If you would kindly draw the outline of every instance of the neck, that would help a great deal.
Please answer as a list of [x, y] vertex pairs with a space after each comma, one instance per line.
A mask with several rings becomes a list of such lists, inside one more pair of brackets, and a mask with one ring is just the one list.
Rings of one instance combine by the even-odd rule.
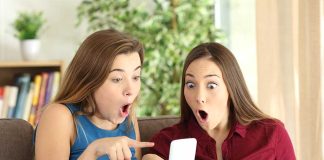
[[231, 124], [229, 120], [228, 119], [227, 117], [226, 119], [225, 119], [219, 123], [216, 127], [207, 131], [207, 133], [212, 137], [216, 137], [214, 136], [219, 137], [221, 135], [227, 134], [226, 135], [226, 137], [231, 127]]
[[98, 114], [94, 114], [94, 115], [88, 118], [99, 128], [107, 130], [113, 130], [117, 128], [117, 124], [115, 124], [108, 120], [103, 118], [102, 116]]
[[228, 135], [229, 132], [231, 127], [231, 123], [232, 123], [229, 117], [230, 117], [228, 112], [227, 114], [225, 114], [223, 118], [221, 120], [217, 125], [215, 128], [211, 128], [210, 130], [207, 130], [208, 135], [212, 137], [212, 138], [216, 140], [216, 142], [219, 141], [217, 142], [221, 141], [221, 144], [223, 140], [225, 140]]

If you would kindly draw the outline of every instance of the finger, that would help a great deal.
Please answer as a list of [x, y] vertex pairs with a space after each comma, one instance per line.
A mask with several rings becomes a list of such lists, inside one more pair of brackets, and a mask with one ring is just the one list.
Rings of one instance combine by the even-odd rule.
[[117, 160], [124, 160], [123, 148], [122, 145], [118, 144], [116, 146], [116, 150]]
[[152, 142], [140, 142], [132, 139], [128, 139], [128, 146], [131, 147], [138, 148], [153, 147], [154, 145], [154, 143]]
[[110, 149], [107, 153], [110, 160], [116, 160], [117, 158], [116, 149]]
[[132, 154], [129, 147], [126, 145], [126, 144], [122, 146], [123, 151], [124, 155], [124, 159], [126, 160], [130, 160], [132, 156]]

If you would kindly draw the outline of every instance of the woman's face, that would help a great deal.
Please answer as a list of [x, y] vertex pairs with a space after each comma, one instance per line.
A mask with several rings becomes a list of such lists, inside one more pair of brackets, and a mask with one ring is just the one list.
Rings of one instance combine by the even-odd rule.
[[225, 84], [222, 75], [222, 73], [218, 66], [212, 60], [210, 56], [204, 57], [194, 60], [188, 67], [186, 71], [185, 76], [184, 96], [194, 115], [201, 127], [205, 130], [210, 130], [215, 128], [223, 122], [227, 121], [229, 113], [228, 101], [229, 95]]
[[140, 58], [137, 52], [125, 54], [120, 54], [116, 57], [114, 61], [107, 79], [105, 81], [102, 86], [97, 89], [94, 94], [97, 105], [97, 110], [102, 118], [109, 120], [112, 124], [118, 124], [122, 123], [129, 114], [133, 103], [135, 99], [139, 93], [141, 82], [140, 83], [141, 63]]

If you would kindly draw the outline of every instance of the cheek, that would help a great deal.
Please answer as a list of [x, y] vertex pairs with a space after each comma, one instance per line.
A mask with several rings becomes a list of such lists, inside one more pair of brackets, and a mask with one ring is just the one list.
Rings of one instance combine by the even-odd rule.
[[184, 96], [186, 101], [191, 108], [192, 108], [194, 101], [194, 97], [193, 93], [189, 91], [186, 89], [184, 89]]
[[119, 91], [110, 87], [104, 86], [102, 86], [96, 90], [94, 94], [94, 98], [97, 105], [96, 107], [97, 107], [100, 112], [106, 112], [108, 110], [106, 106], [110, 106], [114, 103]]
[[139, 94], [141, 86], [141, 82], [137, 82], [139, 83], [135, 84], [135, 97]]
[[210, 104], [214, 109], [215, 107], [215, 111], [223, 112], [223, 111], [227, 110], [228, 102], [228, 95], [226, 94], [215, 93], [211, 94], [212, 99], [211, 97], [210, 100], [209, 98]]

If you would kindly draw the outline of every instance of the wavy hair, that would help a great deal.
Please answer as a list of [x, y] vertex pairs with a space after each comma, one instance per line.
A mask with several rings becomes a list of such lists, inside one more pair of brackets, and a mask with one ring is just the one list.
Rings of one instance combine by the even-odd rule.
[[[64, 104], [75, 104], [80, 107], [80, 111], [73, 115], [75, 120], [75, 115], [82, 114], [88, 116], [93, 116], [96, 111], [96, 103], [94, 97], [94, 92], [104, 83], [108, 76], [112, 66], [113, 62], [117, 55], [122, 54], [128, 54], [134, 52], [138, 52], [142, 65], [144, 58], [144, 52], [143, 45], [137, 40], [125, 34], [113, 29], [108, 29], [95, 32], [85, 39], [77, 51], [73, 59], [69, 65], [66, 71], [57, 95], [54, 102]], [[134, 113], [134, 109], [132, 106], [130, 113], [130, 118], [128, 118], [129, 122], [133, 119]]]
[[238, 63], [231, 51], [219, 43], [212, 42], [210, 43], [203, 43], [197, 46], [191, 50], [186, 59], [184, 65], [182, 77], [181, 88], [181, 122], [186, 123], [193, 116], [194, 116], [188, 104], [185, 99], [184, 92], [185, 78], [185, 74], [189, 65], [195, 60], [203, 57], [210, 56], [211, 58], [217, 65], [221, 70], [226, 87], [229, 94], [229, 107], [230, 113], [229, 118], [234, 119], [238, 121], [242, 124], [248, 124], [254, 121], [263, 119], [271, 117], [261, 111], [255, 104], [252, 100], [247, 88], [243, 75], [241, 71]]

